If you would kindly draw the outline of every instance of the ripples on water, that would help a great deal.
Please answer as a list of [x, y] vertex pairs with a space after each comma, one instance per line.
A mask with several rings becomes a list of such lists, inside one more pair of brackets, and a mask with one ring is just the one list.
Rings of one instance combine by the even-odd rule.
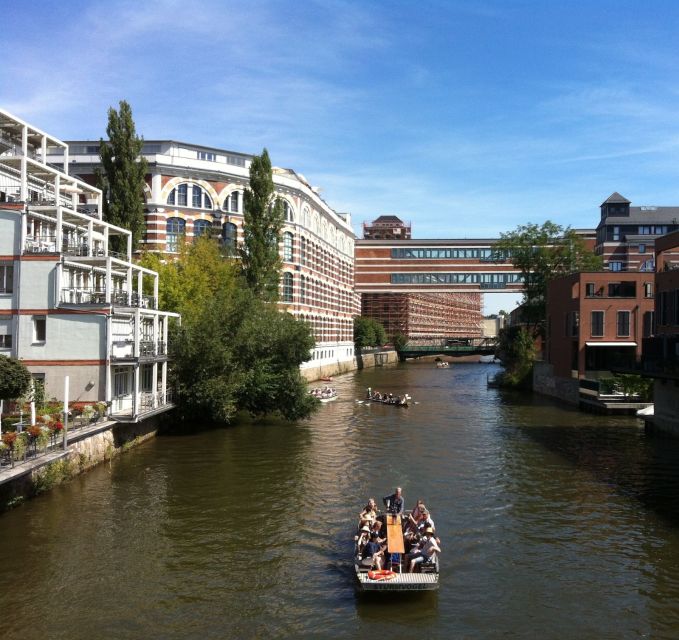
[[[6, 638], [146, 638], [355, 637], [513, 637], [562, 638], [679, 637], [679, 446], [675, 441], [647, 437], [634, 419], [593, 417], [530, 395], [508, 394], [486, 388], [487, 365], [455, 365], [444, 371], [424, 362], [357, 373], [336, 380], [341, 400], [323, 406], [314, 419], [295, 425], [272, 423], [246, 425], [194, 435], [159, 438], [0, 518], [1, 551], [0, 627]], [[432, 510], [444, 547], [440, 593], [394, 599], [357, 597], [353, 587], [351, 527], [368, 496], [379, 499], [401, 484], [408, 504], [423, 496]], [[367, 388], [410, 394], [419, 403], [407, 409], [358, 403]]]

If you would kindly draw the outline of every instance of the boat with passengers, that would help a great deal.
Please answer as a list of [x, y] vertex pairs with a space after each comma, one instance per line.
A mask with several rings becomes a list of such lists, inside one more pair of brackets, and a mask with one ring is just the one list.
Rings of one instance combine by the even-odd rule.
[[358, 530], [355, 536], [354, 553], [354, 567], [359, 589], [372, 592], [387, 591], [420, 591], [437, 590], [439, 585], [439, 549], [440, 540], [436, 538], [432, 520], [424, 504], [419, 502], [410, 514], [400, 513], [391, 505], [387, 505], [387, 513], [379, 513], [372, 498], [359, 517]]
[[391, 405], [393, 406], [408, 407], [412, 400], [412, 398], [407, 393], [402, 396], [395, 395], [391, 393], [381, 393], [377, 391], [373, 391], [370, 387], [367, 390], [365, 400], [369, 402]]

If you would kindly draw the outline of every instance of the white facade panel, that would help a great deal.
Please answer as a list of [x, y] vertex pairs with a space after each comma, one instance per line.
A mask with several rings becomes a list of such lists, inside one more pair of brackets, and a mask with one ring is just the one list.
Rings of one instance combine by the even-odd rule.
[[[32, 315], [26, 314], [20, 316], [18, 345], [21, 357], [26, 360], [102, 360], [106, 358], [105, 338], [106, 330], [106, 319], [105, 315], [85, 314], [64, 314]], [[45, 318], [45, 342], [36, 341], [35, 328], [35, 321], [40, 318]]]
[[14, 256], [19, 255], [20, 251], [21, 230], [21, 216], [19, 212], [8, 210], [3, 210], [0, 203], [0, 256]]
[[22, 309], [31, 310], [38, 309], [42, 310], [56, 306], [56, 275], [58, 262], [49, 260], [32, 261], [22, 260], [19, 266], [20, 290], [15, 289]]

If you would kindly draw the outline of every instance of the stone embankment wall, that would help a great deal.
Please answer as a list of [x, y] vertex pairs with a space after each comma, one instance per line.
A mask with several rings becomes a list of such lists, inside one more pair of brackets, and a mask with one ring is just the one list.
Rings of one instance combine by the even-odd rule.
[[538, 393], [556, 398], [573, 405], [578, 406], [580, 398], [579, 385], [579, 381], [575, 379], [564, 378], [555, 376], [553, 372], [553, 366], [545, 362], [537, 362], [534, 364], [533, 377], [533, 391]]
[[[0, 512], [18, 505], [24, 501], [48, 490], [64, 481], [116, 456], [134, 446], [156, 435], [160, 417], [154, 417], [139, 423], [128, 424], [111, 422], [104, 424], [96, 432], [82, 436], [74, 433], [70, 440], [68, 451], [57, 459], [37, 467], [28, 462], [25, 473], [0, 485]], [[37, 463], [42, 463], [38, 458]]]
[[646, 426], [651, 430], [660, 434], [666, 434], [675, 437], [679, 437], [679, 382], [672, 380], [656, 380], [654, 384], [654, 417], [646, 421]]
[[384, 351], [375, 353], [366, 353], [356, 357], [352, 360], [323, 365], [322, 366], [306, 368], [301, 371], [304, 378], [309, 382], [316, 381], [323, 377], [335, 376], [357, 370], [389, 364], [394, 364], [398, 362], [398, 356], [396, 351]]

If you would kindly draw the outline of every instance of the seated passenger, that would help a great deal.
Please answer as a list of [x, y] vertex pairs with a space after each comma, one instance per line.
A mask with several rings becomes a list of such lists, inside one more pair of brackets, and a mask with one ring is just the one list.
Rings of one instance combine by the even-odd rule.
[[424, 562], [430, 562], [434, 560], [436, 556], [436, 554], [441, 552], [440, 546], [440, 539], [435, 537], [433, 528], [428, 527], [423, 538], [418, 550], [409, 555], [409, 572], [413, 573], [416, 566]]
[[356, 547], [360, 555], [365, 545], [369, 541], [370, 535], [370, 528], [367, 524], [361, 527], [358, 537], [356, 535]]
[[382, 569], [383, 564], [384, 550], [386, 549], [386, 545], [381, 545], [378, 541], [377, 534], [373, 532], [370, 535], [370, 539], [363, 548], [361, 556], [361, 564], [366, 567], [379, 569]]
[[376, 502], [374, 498], [370, 498], [368, 503], [364, 509], [359, 515], [359, 526], [363, 526], [365, 524], [370, 525], [376, 520], [378, 511], [377, 509]]
[[381, 544], [386, 541], [386, 537], [381, 536], [382, 523], [380, 520], [376, 520], [372, 525], [371, 529], [371, 533], [376, 533], [378, 537], [378, 542]]

